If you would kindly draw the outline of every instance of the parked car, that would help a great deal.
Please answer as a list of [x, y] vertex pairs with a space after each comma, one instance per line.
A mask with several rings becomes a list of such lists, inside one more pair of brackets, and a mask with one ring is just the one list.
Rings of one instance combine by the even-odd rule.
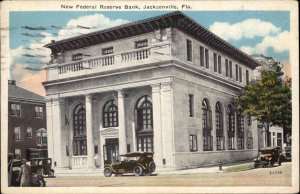
[[[18, 178], [22, 163], [22, 162], [23, 161], [14, 159], [9, 164], [9, 172], [11, 175], [11, 180], [10, 178], [11, 184], [9, 185], [13, 186], [18, 187], [20, 186], [20, 181]], [[31, 180], [31, 186], [36, 187], [44, 187], [46, 186], [46, 182], [42, 176], [35, 173], [32, 173]]]
[[285, 160], [287, 161], [291, 161], [292, 159], [292, 155], [291, 146], [287, 146], [285, 149]]
[[52, 159], [50, 158], [35, 158], [31, 159], [31, 171], [34, 173], [36, 173], [42, 176], [47, 175], [49, 177], [53, 177], [54, 175], [54, 171], [55, 170], [51, 169], [52, 163]]
[[120, 158], [124, 158], [124, 160], [120, 162], [116, 162], [111, 164], [106, 164], [104, 167], [104, 175], [105, 177], [109, 177], [113, 174], [118, 175], [125, 173], [132, 173], [136, 176], [147, 175], [149, 175], [155, 171], [156, 166], [153, 160], [153, 153], [151, 152], [132, 152], [134, 153], [123, 154], [125, 155], [120, 155]]
[[277, 146], [275, 147], [266, 147], [259, 150], [258, 157], [254, 158], [254, 167], [257, 168], [261, 166], [264, 167], [268, 166], [266, 165], [274, 166], [275, 162], [276, 164], [277, 162], [280, 167], [282, 161], [284, 160], [284, 156], [281, 151], [281, 148]]

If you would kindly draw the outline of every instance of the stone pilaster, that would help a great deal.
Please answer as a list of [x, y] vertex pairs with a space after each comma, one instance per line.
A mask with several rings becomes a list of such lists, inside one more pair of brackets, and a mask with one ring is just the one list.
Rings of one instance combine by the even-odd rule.
[[118, 90], [118, 111], [119, 129], [119, 154], [126, 154], [127, 152], [126, 132], [125, 123], [125, 119], [124, 102], [124, 92], [122, 90]]
[[61, 106], [60, 99], [58, 98], [54, 99], [52, 99], [52, 137], [49, 137], [50, 141], [53, 141], [53, 160], [54, 166], [56, 163], [56, 167], [62, 167], [61, 154], [62, 156], [62, 148], [63, 150], [61, 143], [61, 120]]
[[93, 95], [89, 94], [85, 96], [85, 100], [86, 116], [86, 128], [87, 146], [87, 167], [93, 167], [95, 166], [94, 159], [94, 142], [92, 126], [92, 96]]
[[53, 119], [52, 104], [52, 100], [50, 99], [48, 100], [46, 100], [46, 111], [47, 117], [46, 115], [47, 121], [47, 134], [48, 142], [47, 140], [48, 148], [48, 157], [53, 159], [52, 166], [54, 166], [54, 147], [55, 143], [53, 133]]

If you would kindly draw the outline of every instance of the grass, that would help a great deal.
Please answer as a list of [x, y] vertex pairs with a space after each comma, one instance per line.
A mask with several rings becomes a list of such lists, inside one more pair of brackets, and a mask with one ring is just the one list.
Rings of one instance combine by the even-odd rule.
[[254, 164], [253, 163], [249, 163], [247, 164], [239, 165], [231, 167], [229, 167], [223, 170], [226, 172], [236, 172], [241, 171], [250, 170], [254, 168]]

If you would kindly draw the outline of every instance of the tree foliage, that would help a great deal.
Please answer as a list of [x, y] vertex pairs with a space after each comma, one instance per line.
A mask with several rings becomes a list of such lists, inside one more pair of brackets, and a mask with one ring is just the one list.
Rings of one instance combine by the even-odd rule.
[[239, 106], [242, 110], [245, 115], [250, 115], [255, 117], [259, 121], [264, 124], [269, 126], [271, 124], [281, 126], [285, 131], [289, 133], [291, 128], [292, 107], [291, 104], [291, 79], [282, 79], [283, 74], [281, 70], [282, 68], [276, 63], [273, 68], [270, 68], [261, 70], [261, 74], [257, 80], [253, 81], [243, 90], [241, 95], [238, 97], [237, 102]]

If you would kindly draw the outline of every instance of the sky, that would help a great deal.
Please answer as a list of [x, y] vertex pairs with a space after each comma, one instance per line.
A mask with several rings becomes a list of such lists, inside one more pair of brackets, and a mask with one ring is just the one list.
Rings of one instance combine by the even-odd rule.
[[[58, 11], [28, 12], [15, 11], [9, 13], [9, 37], [10, 55], [11, 59], [10, 64], [9, 79], [15, 79], [19, 86], [44, 96], [45, 91], [41, 83], [46, 80], [46, 73], [44, 69], [50, 60], [50, 49], [42, 47], [52, 41], [50, 40], [59, 40], [127, 23], [167, 13], [162, 11], [114, 11], [83, 12], [77, 11], [68, 12]], [[284, 68], [287, 74], [290, 68], [289, 59], [290, 14], [288, 11], [184, 11], [184, 13], [206, 28], [238, 48], [250, 55], [255, 54], [263, 54], [270, 57], [284, 64]]]

